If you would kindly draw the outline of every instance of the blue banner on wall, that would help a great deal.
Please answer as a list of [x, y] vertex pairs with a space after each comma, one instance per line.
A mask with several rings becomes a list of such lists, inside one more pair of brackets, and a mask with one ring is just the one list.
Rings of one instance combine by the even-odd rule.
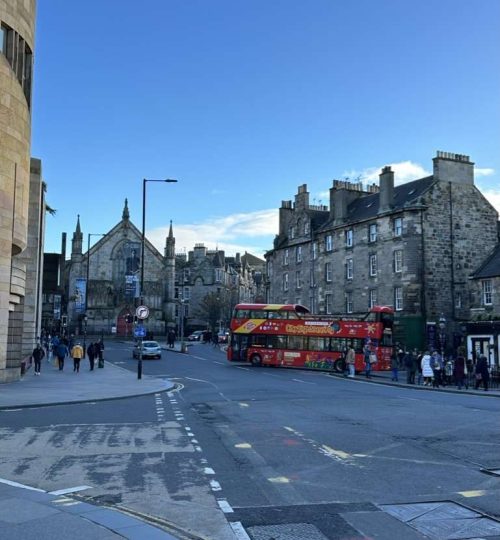
[[75, 299], [75, 311], [78, 313], [85, 313], [86, 309], [85, 303], [86, 297], [86, 278], [76, 278], [75, 283], [74, 297]]

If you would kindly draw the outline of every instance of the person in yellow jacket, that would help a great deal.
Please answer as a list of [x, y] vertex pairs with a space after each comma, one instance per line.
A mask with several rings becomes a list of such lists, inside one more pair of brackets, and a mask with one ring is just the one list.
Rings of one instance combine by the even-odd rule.
[[71, 355], [73, 359], [74, 365], [74, 372], [75, 372], [79, 373], [80, 365], [80, 360], [83, 358], [84, 354], [83, 348], [80, 343], [77, 342], [73, 347], [71, 351]]

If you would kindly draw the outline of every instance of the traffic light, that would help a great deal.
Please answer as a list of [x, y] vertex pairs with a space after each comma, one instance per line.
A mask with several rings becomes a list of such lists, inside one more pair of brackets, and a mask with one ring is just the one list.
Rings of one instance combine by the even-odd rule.
[[126, 323], [130, 324], [131, 323], [133, 322], [133, 316], [131, 314], [127, 314], [125, 318], [126, 319]]

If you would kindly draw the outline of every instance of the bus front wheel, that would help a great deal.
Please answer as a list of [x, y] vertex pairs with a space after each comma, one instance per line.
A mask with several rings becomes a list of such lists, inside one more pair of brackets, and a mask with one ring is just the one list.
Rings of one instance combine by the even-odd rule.
[[251, 364], [256, 367], [258, 367], [262, 365], [262, 360], [260, 356], [261, 355], [255, 354], [251, 356]]

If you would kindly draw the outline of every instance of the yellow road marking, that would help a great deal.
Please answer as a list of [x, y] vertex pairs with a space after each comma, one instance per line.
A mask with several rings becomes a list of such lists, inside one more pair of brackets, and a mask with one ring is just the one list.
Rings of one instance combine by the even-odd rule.
[[290, 483], [290, 481], [288, 478], [284, 477], [277, 477], [275, 478], [268, 478], [268, 482], [269, 481], [273, 483]]
[[458, 492], [458, 494], [462, 495], [462, 496], [467, 498], [478, 497], [482, 496], [486, 494], [486, 491], [482, 490], [470, 490], [472, 491], [468, 491]]

